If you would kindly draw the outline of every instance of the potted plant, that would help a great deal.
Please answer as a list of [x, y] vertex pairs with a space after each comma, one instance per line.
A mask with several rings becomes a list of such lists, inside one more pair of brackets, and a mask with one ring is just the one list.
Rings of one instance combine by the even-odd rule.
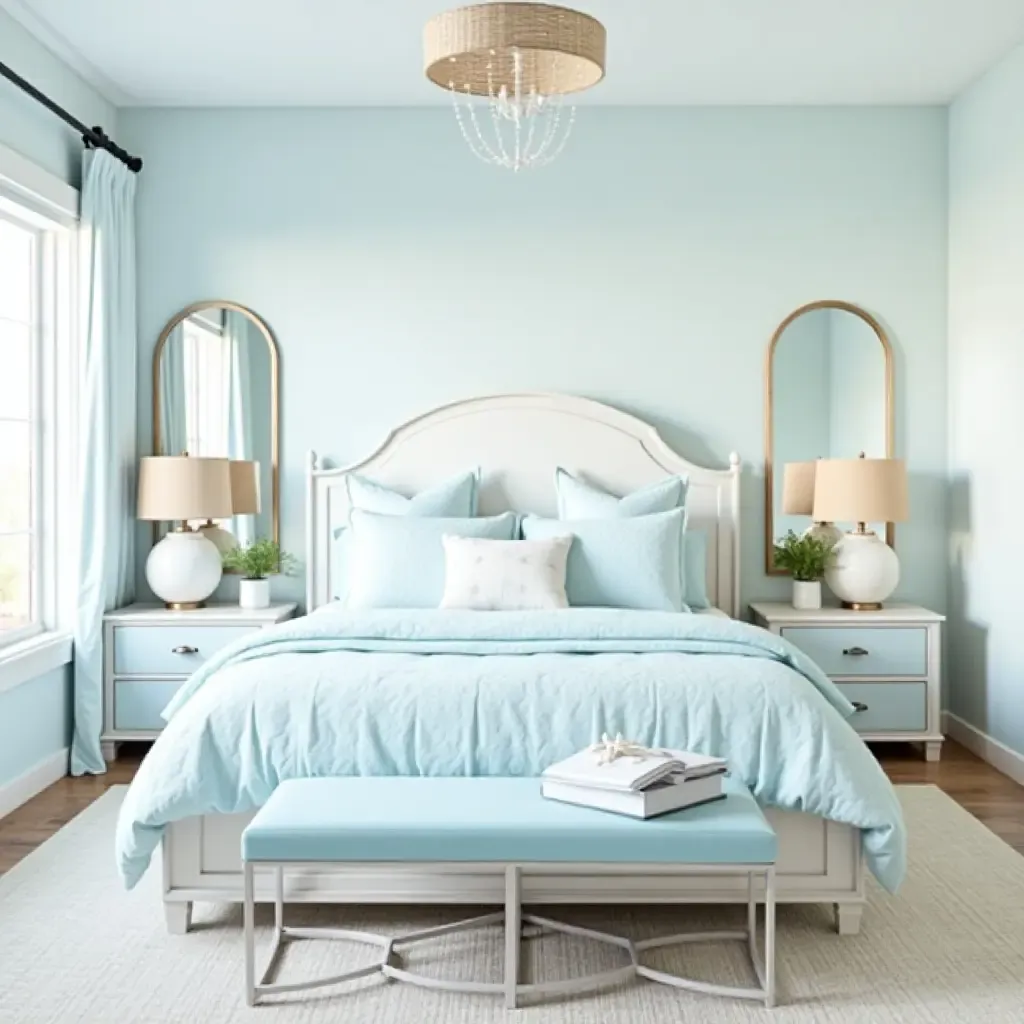
[[775, 564], [790, 573], [793, 579], [792, 603], [794, 608], [805, 610], [816, 610], [821, 608], [821, 581], [834, 556], [835, 540], [809, 534], [799, 536], [791, 530], [774, 546]]
[[268, 539], [257, 539], [248, 544], [234, 547], [224, 553], [222, 561], [225, 569], [241, 573], [243, 577], [239, 583], [239, 606], [248, 609], [262, 609], [270, 606], [270, 583], [267, 576], [277, 574], [287, 575], [291, 573], [297, 564], [294, 557], [282, 551], [278, 542]]

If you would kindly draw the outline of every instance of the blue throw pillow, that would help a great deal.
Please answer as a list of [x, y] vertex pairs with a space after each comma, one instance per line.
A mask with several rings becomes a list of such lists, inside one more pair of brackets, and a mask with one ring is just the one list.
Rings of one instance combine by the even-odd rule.
[[[619, 498], [559, 467], [556, 471], [556, 488], [560, 518], [567, 520], [599, 518], [606, 519], [653, 514], [685, 506], [689, 482], [686, 476], [672, 476]], [[682, 561], [682, 599], [691, 609], [703, 609], [711, 606], [707, 596], [706, 569], [707, 534], [700, 530], [688, 530], [684, 521], [681, 543]]]
[[351, 508], [391, 515], [410, 515], [422, 517], [471, 517], [476, 515], [479, 469], [474, 469], [433, 486], [412, 496], [407, 496], [354, 473], [346, 475], [346, 487]]
[[458, 475], [411, 496], [407, 496], [355, 473], [348, 474], [344, 480], [349, 503], [349, 517], [347, 522], [334, 531], [332, 575], [332, 598], [345, 601], [348, 589], [351, 512], [357, 509], [382, 514], [419, 517], [476, 517], [480, 469], [476, 468]]
[[645, 515], [669, 511], [684, 506], [689, 480], [682, 476], [672, 476], [621, 497], [612, 494], [575, 476], [560, 467], [556, 471], [556, 490], [558, 501], [559, 518], [567, 520], [600, 519]]
[[530, 540], [570, 535], [574, 538], [568, 557], [566, 591], [570, 605], [616, 607], [644, 610], [677, 611], [688, 610], [684, 604], [680, 572], [684, 509], [675, 509], [667, 512], [626, 518], [575, 520], [551, 520], [528, 516], [522, 522], [523, 537]]
[[472, 518], [429, 518], [383, 515], [356, 509], [352, 513], [349, 531], [347, 606], [353, 608], [437, 608], [440, 604], [444, 589], [445, 559], [442, 538], [445, 534], [458, 536], [506, 540], [513, 540], [517, 531], [518, 516], [511, 512], [492, 517]]

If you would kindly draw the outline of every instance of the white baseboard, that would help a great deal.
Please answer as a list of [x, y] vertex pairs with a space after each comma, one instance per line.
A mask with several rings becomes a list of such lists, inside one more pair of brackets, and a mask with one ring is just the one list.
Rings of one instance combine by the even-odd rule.
[[1019, 784], [1024, 785], [1024, 756], [1001, 742], [990, 736], [951, 712], [947, 711], [943, 713], [943, 732], [976, 755]]
[[38, 794], [68, 773], [70, 749], [64, 748], [34, 765], [26, 772], [0, 787], [0, 819]]

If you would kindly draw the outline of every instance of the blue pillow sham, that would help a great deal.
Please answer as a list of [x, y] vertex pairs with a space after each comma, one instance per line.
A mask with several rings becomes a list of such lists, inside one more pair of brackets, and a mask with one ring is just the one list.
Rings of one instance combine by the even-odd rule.
[[479, 468], [458, 475], [411, 496], [407, 496], [354, 473], [348, 474], [345, 481], [350, 508], [390, 515], [409, 515], [421, 517], [476, 517], [479, 480]]
[[688, 477], [672, 476], [621, 497], [612, 494], [586, 481], [559, 467], [556, 471], [555, 480], [559, 518], [569, 520], [623, 518], [666, 512], [684, 506], [688, 487]]
[[352, 511], [349, 531], [347, 607], [363, 609], [382, 608], [438, 608], [444, 592], [445, 559], [442, 538], [445, 534], [501, 540], [516, 539], [518, 516], [510, 512], [491, 517], [424, 517], [384, 515], [357, 509]]
[[357, 510], [400, 516], [425, 517], [454, 517], [467, 518], [476, 516], [480, 473], [479, 467], [452, 477], [409, 497], [355, 473], [348, 474], [344, 480], [349, 503], [349, 515], [347, 521], [334, 530], [332, 577], [332, 598], [345, 601], [348, 593], [349, 559], [351, 512]]
[[[658, 513], [685, 506], [689, 483], [687, 476], [672, 476], [620, 497], [582, 479], [559, 467], [556, 471], [555, 482], [560, 518], [565, 520], [625, 518]], [[710, 607], [707, 591], [706, 563], [707, 535], [705, 531], [688, 529], [684, 520], [681, 542], [682, 601], [695, 611]]]
[[687, 610], [682, 592], [680, 565], [685, 509], [676, 509], [662, 513], [615, 519], [551, 520], [527, 515], [521, 523], [524, 539], [533, 540], [569, 535], [574, 537], [567, 562], [566, 591], [570, 606], [595, 606], [678, 612]]

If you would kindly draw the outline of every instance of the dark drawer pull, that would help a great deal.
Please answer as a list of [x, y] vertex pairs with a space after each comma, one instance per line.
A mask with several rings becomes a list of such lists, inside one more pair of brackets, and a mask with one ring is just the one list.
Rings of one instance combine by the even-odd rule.
[[865, 712], [868, 710], [868, 705], [862, 702], [857, 701], [853, 701], [852, 704], [856, 713]]
[[844, 656], [855, 656], [853, 657], [867, 656], [870, 652], [862, 647], [857, 646], [845, 649], [842, 652]]
[[199, 653], [199, 649], [195, 647], [186, 645], [182, 645], [172, 649], [172, 653], [180, 655], [195, 654]]

